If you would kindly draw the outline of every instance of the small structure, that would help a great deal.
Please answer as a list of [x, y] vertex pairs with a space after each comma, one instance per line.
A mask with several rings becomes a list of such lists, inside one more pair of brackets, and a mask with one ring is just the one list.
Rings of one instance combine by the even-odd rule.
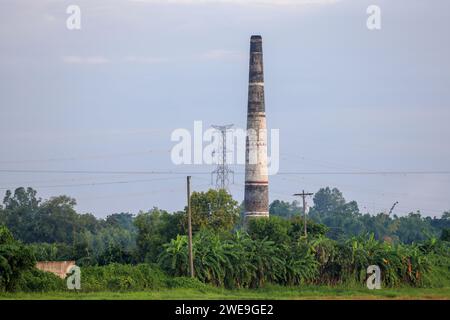
[[66, 278], [67, 274], [72, 267], [75, 266], [75, 261], [40, 261], [36, 263], [36, 268], [42, 271], [50, 272], [54, 274], [63, 279]]

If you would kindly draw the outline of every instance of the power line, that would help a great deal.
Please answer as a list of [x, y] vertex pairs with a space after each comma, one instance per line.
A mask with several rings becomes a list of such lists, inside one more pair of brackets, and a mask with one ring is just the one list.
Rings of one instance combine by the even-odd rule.
[[[42, 180], [24, 180], [11, 182], [7, 182], [3, 181], [2, 183], [6, 185], [17, 185], [46, 183], [55, 183], [60, 182], [64, 183], [82, 181], [90, 181], [95, 178], [91, 177], [87, 177], [85, 176], [82, 178], [64, 178], [60, 179]], [[118, 180], [118, 177], [114, 175], [111, 175], [110, 178], [117, 178]], [[105, 179], [105, 176], [101, 177]]]
[[278, 175], [450, 175], [450, 171], [332, 171], [328, 172], [324, 171], [315, 171], [317, 172], [312, 171], [308, 172], [287, 171], [283, 172], [279, 172]]
[[[0, 173], [28, 173], [73, 174], [127, 174], [132, 175], [136, 174], [147, 175], [186, 175], [188, 174], [193, 175], [197, 174], [208, 175], [212, 172], [204, 171], [150, 171], [112, 171], [90, 170], [39, 170], [17, 169], [0, 169]], [[278, 172], [277, 175], [450, 175], [450, 171], [428, 171], [423, 171], [348, 171], [286, 171]], [[235, 172], [236, 174], [243, 175], [246, 173], [244, 172]]]
[[291, 159], [290, 156], [294, 157], [303, 161], [309, 162], [319, 166], [331, 169], [353, 170], [364, 171], [370, 171], [370, 170], [363, 168], [351, 166], [348, 166], [348, 164], [343, 164], [335, 162], [332, 162], [328, 160], [312, 158], [309, 155], [308, 157], [302, 156], [292, 153], [283, 153], [282, 155], [281, 153], [281, 158]]
[[[187, 172], [165, 171], [89, 171], [85, 170], [81, 171], [59, 170], [6, 170], [0, 170], [0, 173], [41, 173], [64, 174], [95, 174], [102, 175], [106, 174], [123, 175], [186, 175]], [[131, 180], [107, 182], [97, 182], [78, 184], [62, 184], [52, 185], [32, 186], [35, 188], [49, 188], [78, 187], [87, 186], [108, 185], [147, 182], [174, 179], [182, 177], [167, 178], [160, 178], [140, 180]], [[371, 171], [369, 174], [429, 174], [442, 174], [446, 175], [450, 174], [450, 171], [407, 171], [402, 172], [398, 171], [394, 172], [377, 172]], [[437, 214], [443, 213], [440, 211], [442, 210], [422, 208], [425, 212]], [[191, 175], [203, 175], [210, 174], [210, 172], [204, 172], [200, 171], [196, 172], [192, 171]], [[271, 190], [271, 194], [276, 194], [280, 196], [289, 197], [288, 193], [280, 193]], [[305, 174], [305, 172], [301, 173], [287, 172], [282, 172], [278, 175], [301, 174]], [[410, 211], [414, 211], [415, 209], [399, 206], [399, 208]], [[206, 181], [210, 181], [208, 179], [197, 176], [197, 179], [202, 179]], [[0, 190], [6, 190], [12, 188], [1, 187]], [[361, 171], [354, 174], [364, 174]], [[400, 194], [391, 193], [390, 194], [398, 196]], [[309, 172], [311, 174], [320, 174], [317, 172], [313, 173]], [[339, 172], [339, 174], [345, 174], [345, 172]], [[330, 174], [330, 172], [326, 173], [319, 173], [322, 174]], [[360, 191], [359, 188], [354, 190]], [[280, 177], [286, 179], [288, 178]]]
[[69, 157], [59, 157], [43, 159], [36, 159], [14, 160], [0, 160], [0, 163], [5, 164], [25, 163], [48, 162], [74, 161], [85, 160], [95, 160], [100, 159], [115, 158], [133, 156], [142, 156], [153, 155], [156, 153], [166, 154], [172, 151], [168, 149], [154, 149], [152, 150], [142, 151], [123, 153], [117, 153], [98, 155], [75, 156]]
[[[66, 174], [104, 174], [137, 175], [167, 175], [176, 174], [185, 175], [187, 172], [165, 171], [112, 171], [90, 170], [29, 170], [25, 169], [25, 170], [21, 169], [17, 170], [16, 169], [10, 170], [1, 170], [0, 168], [0, 173], [31, 173]], [[198, 172], [198, 174], [210, 174], [210, 172]], [[192, 174], [196, 174], [196, 172], [192, 172]]]
[[[178, 179], [182, 177], [172, 177], [170, 178], [157, 178], [153, 179], [135, 180], [118, 181], [108, 182], [94, 182], [90, 183], [74, 184], [51, 185], [35, 186], [32, 187], [36, 188], [55, 188], [76, 187], [89, 186], [108, 185], [121, 184], [138, 183], [149, 182], [165, 180]], [[0, 190], [6, 190], [11, 189], [8, 187], [0, 187]]]
[[[332, 185], [336, 184], [341, 191], [351, 191], [359, 193], [363, 193], [385, 197], [405, 197], [412, 198], [421, 197], [421, 201], [431, 202], [430, 201], [437, 202], [444, 202], [442, 201], [448, 202], [448, 197], [442, 198], [428, 195], [424, 196], [423, 194], [419, 195], [409, 192], [395, 192], [383, 190], [377, 190], [360, 186], [361, 185], [354, 185], [344, 184], [339, 182], [335, 183], [325, 182], [311, 182], [308, 177], [308, 184], [322, 188], [325, 184]], [[291, 181], [299, 183], [305, 183], [304, 179], [293, 178], [284, 176], [280, 176], [276, 178], [278, 178], [287, 181], [291, 182]]]
[[[430, 213], [438, 215], [443, 213], [445, 210], [432, 209], [426, 208], [421, 208], [421, 213]], [[372, 200], [371, 204], [376, 205], [376, 209], [375, 207], [372, 208], [380, 211], [377, 213], [380, 213], [387, 210], [386, 204], [384, 204], [377, 202], [373, 202]], [[293, 195], [286, 192], [277, 192], [272, 190], [271, 188], [270, 193], [273, 194], [284, 197], [288, 199]], [[396, 206], [406, 212], [415, 212], [420, 209], [410, 207], [402, 206]], [[244, 184], [241, 184], [233, 183], [232, 186], [242, 188], [244, 187]], [[359, 207], [365, 209], [369, 210], [368, 206], [361, 206]], [[372, 210], [375, 211], [371, 214], [375, 214], [376, 210]]]
[[[167, 188], [163, 189], [159, 188], [155, 190], [149, 190], [144, 192], [132, 193], [109, 194], [105, 195], [95, 196], [77, 196], [77, 200], [97, 200], [115, 198], [113, 199], [120, 198], [125, 198], [147, 196], [156, 194], [160, 193], [175, 192], [180, 192], [186, 189], [181, 185], [177, 187]], [[197, 188], [201, 188], [210, 186], [210, 183], [204, 184], [192, 184]]]

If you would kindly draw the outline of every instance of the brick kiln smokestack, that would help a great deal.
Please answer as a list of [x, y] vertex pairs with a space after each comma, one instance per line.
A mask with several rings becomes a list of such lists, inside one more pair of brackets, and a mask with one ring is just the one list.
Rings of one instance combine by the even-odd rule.
[[248, 94], [248, 105], [247, 126], [248, 134], [246, 142], [245, 192], [245, 215], [246, 219], [255, 217], [269, 217], [268, 182], [267, 153], [267, 134], [265, 110], [264, 91], [262, 36], [252, 36], [250, 43], [249, 89]]

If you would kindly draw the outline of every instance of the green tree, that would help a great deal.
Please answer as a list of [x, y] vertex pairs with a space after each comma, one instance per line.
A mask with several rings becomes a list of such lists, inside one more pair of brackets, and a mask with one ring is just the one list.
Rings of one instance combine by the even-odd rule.
[[450, 228], [446, 228], [448, 229], [443, 229], [442, 232], [440, 239], [443, 241], [447, 241], [450, 242]]
[[47, 243], [59, 242], [72, 243], [74, 240], [74, 232], [83, 230], [86, 225], [77, 225], [79, 217], [74, 208], [76, 204], [75, 199], [65, 196], [58, 196], [43, 202], [33, 219], [32, 223], [35, 225], [36, 229], [32, 236], [24, 238], [26, 242], [49, 242]]
[[34, 189], [30, 188], [30, 187], [26, 189], [22, 187], [15, 189], [14, 194], [12, 194], [10, 190], [7, 190], [3, 201], [6, 210], [13, 210], [19, 208], [26, 208], [30, 210], [34, 210], [38, 208], [38, 206], [42, 199], [36, 197], [37, 193]]
[[75, 210], [76, 200], [66, 196], [58, 196], [42, 202], [42, 200], [36, 197], [36, 191], [31, 188], [26, 189], [21, 187], [15, 190], [14, 195], [8, 189], [4, 199], [5, 209], [0, 212], [1, 216], [0, 219], [9, 229], [13, 233], [14, 237], [26, 243], [41, 242], [45, 242], [52, 243], [56, 242], [73, 243], [75, 233], [87, 230], [94, 233], [101, 229], [103, 223], [90, 214], [78, 214]]
[[31, 188], [26, 188], [20, 187], [15, 190], [13, 195], [10, 190], [7, 190], [3, 201], [5, 207], [2, 213], [3, 217], [2, 220], [16, 238], [26, 242], [28, 238], [32, 238], [37, 228], [33, 224], [35, 220], [34, 217], [39, 207], [41, 200], [36, 197], [36, 191]]
[[346, 202], [341, 192], [336, 188], [331, 189], [328, 187], [321, 189], [315, 193], [313, 200], [314, 204], [314, 210], [315, 210], [323, 214], [334, 213], [339, 210], [343, 206], [344, 206]]
[[163, 244], [167, 243], [181, 233], [182, 218], [184, 220], [184, 213], [179, 213], [171, 214], [166, 211], [154, 208], [148, 212], [140, 212], [135, 219], [134, 223], [137, 229], [137, 235], [136, 242], [140, 261], [156, 262], [158, 256], [163, 250]]
[[34, 268], [35, 260], [31, 250], [27, 247], [14, 239], [10, 231], [5, 226], [0, 226], [0, 289], [9, 292], [14, 291], [23, 273]]
[[278, 200], [274, 200], [270, 205], [269, 208], [269, 212], [271, 216], [277, 216], [285, 218], [290, 218], [294, 216], [300, 215], [302, 213], [302, 209], [299, 206], [297, 201], [293, 201], [292, 203], [287, 202]]
[[[288, 219], [284, 219], [276, 216], [272, 216], [268, 219], [253, 219], [249, 221], [247, 227], [249, 235], [254, 239], [258, 239], [261, 240], [265, 238], [280, 244], [289, 244], [292, 242], [296, 242], [302, 238], [304, 238], [304, 222], [303, 218], [298, 216]], [[310, 238], [322, 237], [329, 230], [326, 226], [313, 222], [315, 221], [307, 220], [307, 233]]]
[[248, 232], [252, 239], [258, 240], [267, 239], [275, 242], [276, 243], [285, 243], [290, 241], [289, 232], [291, 225], [290, 221], [284, 219], [277, 216], [271, 216], [267, 219], [250, 219], [247, 226]]
[[240, 209], [238, 202], [233, 199], [231, 195], [224, 190], [210, 190], [206, 192], [193, 192], [191, 196], [192, 227], [194, 232], [199, 230], [202, 228], [211, 228], [218, 231], [230, 231], [235, 226], [239, 219]]
[[129, 213], [114, 213], [116, 214], [108, 215], [105, 221], [106, 225], [110, 227], [114, 227], [126, 229], [131, 231], [135, 231], [136, 230], [136, 226], [134, 224], [133, 215]]
[[411, 243], [426, 240], [429, 236], [434, 235], [439, 236], [434, 231], [429, 223], [426, 222], [421, 216], [420, 211], [415, 213], [410, 213], [406, 216], [398, 218], [398, 228], [395, 233], [403, 243]]

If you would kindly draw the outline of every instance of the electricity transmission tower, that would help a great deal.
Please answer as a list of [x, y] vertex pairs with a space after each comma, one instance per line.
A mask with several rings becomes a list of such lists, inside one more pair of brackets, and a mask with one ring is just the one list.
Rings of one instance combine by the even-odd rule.
[[229, 182], [229, 174], [233, 175], [233, 183], [234, 181], [234, 171], [229, 168], [227, 162], [227, 131], [234, 125], [233, 124], [229, 125], [223, 125], [225, 126], [213, 125], [212, 127], [217, 130], [221, 133], [221, 138], [217, 152], [219, 153], [217, 158], [218, 160], [216, 169], [212, 172], [211, 177], [211, 183], [213, 183], [213, 176], [216, 175], [216, 189], [222, 189], [227, 190]]

